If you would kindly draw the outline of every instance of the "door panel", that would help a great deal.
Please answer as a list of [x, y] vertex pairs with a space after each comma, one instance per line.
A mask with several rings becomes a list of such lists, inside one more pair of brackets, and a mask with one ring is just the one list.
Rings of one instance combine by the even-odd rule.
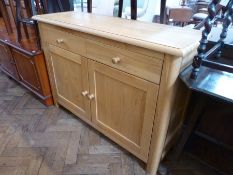
[[[90, 102], [87, 97], [87, 93], [89, 92], [88, 76], [87, 69], [87, 59], [78, 55], [57, 47], [49, 44], [50, 55], [50, 59], [49, 61], [52, 68], [53, 80], [56, 87], [56, 93], [58, 102], [69, 109], [80, 117], [84, 119], [90, 120]], [[86, 91], [86, 95], [81, 94]]]
[[94, 61], [89, 61], [90, 92], [96, 97], [91, 101], [92, 117], [93, 122], [104, 131], [108, 135], [112, 136], [113, 140], [114, 140], [133, 153], [137, 153], [138, 157], [146, 161], [148, 157], [149, 148], [153, 124], [154, 119], [157, 95], [158, 90], [158, 86], [154, 84], [126, 73], [120, 71]]
[[39, 92], [41, 92], [41, 87], [37, 71], [35, 63], [33, 59], [33, 58], [21, 53], [16, 50], [12, 49], [12, 53], [14, 57], [18, 71], [20, 79], [26, 86], [28, 86], [33, 89]]
[[18, 79], [18, 76], [17, 71], [15, 65], [15, 63], [12, 57], [11, 52], [8, 46], [0, 42], [0, 63], [3, 69], [5, 70], [15, 78]]

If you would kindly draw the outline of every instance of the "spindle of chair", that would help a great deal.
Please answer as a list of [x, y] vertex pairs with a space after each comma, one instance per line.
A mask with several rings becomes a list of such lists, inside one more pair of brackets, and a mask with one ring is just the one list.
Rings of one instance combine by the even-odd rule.
[[[22, 11], [21, 0], [15, 0], [16, 2], [16, 22], [17, 36], [18, 42], [21, 42], [22, 39], [21, 24], [26, 27], [26, 31], [27, 29], [27, 25], [33, 26], [34, 28], [36, 40], [37, 46], [39, 50], [40, 48], [39, 33], [36, 21], [32, 20], [31, 17], [35, 12], [32, 11], [32, 7], [33, 8], [39, 11], [40, 11], [40, 3], [36, 2], [30, 1], [25, 0], [26, 4], [25, 6], [27, 13], [28, 17], [26, 18], [21, 15], [22, 13]], [[24, 33], [28, 33], [28, 30], [27, 32]], [[38, 11], [37, 13], [39, 13]], [[29, 39], [29, 36], [28, 37]]]
[[92, 0], [87, 0], [87, 9], [88, 13], [92, 13]]
[[41, 5], [43, 9], [43, 13], [48, 13], [48, 7], [47, 0], [41, 0]]
[[207, 52], [206, 51], [208, 40], [207, 38], [211, 31], [213, 22], [214, 19], [217, 14], [217, 9], [216, 7], [220, 0], [214, 0], [209, 4], [208, 9], [209, 16], [205, 19], [204, 24], [205, 29], [203, 30], [201, 39], [200, 44], [197, 50], [198, 54], [194, 57], [192, 66], [194, 67], [190, 76], [191, 79], [196, 79], [198, 75], [199, 69], [201, 65], [225, 71], [233, 72], [233, 68], [231, 68], [231, 66], [221, 64], [216, 62], [211, 61], [207, 60], [212, 56], [216, 56], [216, 58], [220, 58], [222, 53], [221, 50], [224, 44], [224, 39], [225, 39], [227, 35], [227, 31], [229, 26], [232, 21], [233, 9], [233, 0], [230, 0], [228, 4], [224, 10], [225, 12], [223, 16], [224, 16], [223, 23], [223, 27], [221, 35], [219, 40], [215, 46]]
[[6, 5], [4, 0], [0, 0], [0, 8], [4, 23], [5, 23], [6, 29], [9, 35], [10, 34], [14, 31], [13, 30], [10, 22], [10, 18], [7, 11]]
[[[136, 20], [137, 18], [137, 0], [132, 0], [130, 1], [131, 5], [131, 18], [132, 20]], [[118, 17], [122, 17], [123, 5], [123, 0], [119, 0], [119, 6], [118, 13]]]
[[224, 40], [227, 36], [227, 32], [230, 24], [232, 23], [233, 7], [233, 1], [231, 0], [227, 6], [227, 8], [224, 12], [224, 17], [223, 26], [222, 33], [220, 35], [220, 40], [218, 41], [221, 46], [220, 47], [217, 52], [216, 57], [219, 58], [221, 57], [222, 52], [222, 48], [224, 44]]
[[56, 0], [60, 11], [63, 12], [64, 10], [64, 9], [60, 0]]
[[[53, 13], [55, 11], [49, 11], [49, 5], [52, 5], [50, 4], [57, 6], [59, 11], [59, 12], [63, 12], [65, 11], [61, 0], [31, 0], [32, 2], [35, 1], [36, 4], [36, 8], [37, 6], [38, 10], [36, 10], [37, 14]], [[53, 3], [49, 4], [49, 1]], [[38, 8], [39, 7], [41, 8]]]

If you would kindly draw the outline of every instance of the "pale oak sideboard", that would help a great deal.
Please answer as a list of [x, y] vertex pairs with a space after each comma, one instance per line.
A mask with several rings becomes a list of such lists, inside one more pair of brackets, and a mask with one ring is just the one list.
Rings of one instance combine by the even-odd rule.
[[36, 16], [33, 18], [38, 20], [43, 49], [44, 50], [55, 103], [61, 105], [69, 110], [96, 129], [120, 145], [146, 163], [148, 173], [155, 174], [163, 154], [167, 151], [180, 130], [182, 122], [182, 114], [185, 103], [185, 92], [177, 78], [180, 71], [190, 63], [196, 51], [200, 37], [200, 32], [195, 30], [129, 20], [83, 13], [71, 12], [66, 12], [46, 15]]

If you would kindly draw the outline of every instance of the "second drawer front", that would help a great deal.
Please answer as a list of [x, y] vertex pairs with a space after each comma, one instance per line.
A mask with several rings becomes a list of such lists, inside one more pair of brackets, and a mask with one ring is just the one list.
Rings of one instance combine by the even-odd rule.
[[45, 41], [51, 44], [56, 46], [70, 51], [84, 56], [86, 55], [85, 43], [85, 39], [84, 39], [81, 37], [71, 34], [67, 32], [62, 29], [56, 27], [44, 25], [42, 25], [43, 31], [46, 31], [46, 33], [43, 33], [43, 37]]
[[162, 69], [163, 59], [161, 58], [151, 57], [144, 55], [128, 51], [124, 49], [117, 48], [109, 46], [103, 44], [90, 41], [88, 41], [87, 44], [87, 57], [108, 65], [110, 65], [110, 66], [126, 72], [137, 76], [155, 83], [158, 84], [160, 83], [160, 78]]

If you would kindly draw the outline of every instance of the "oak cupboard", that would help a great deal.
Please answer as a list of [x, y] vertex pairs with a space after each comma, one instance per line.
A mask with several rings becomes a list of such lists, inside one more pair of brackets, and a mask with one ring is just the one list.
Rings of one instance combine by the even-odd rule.
[[50, 54], [49, 64], [51, 65], [52, 80], [55, 85], [55, 92], [58, 103], [70, 109], [84, 120], [90, 120], [105, 133], [112, 136], [111, 137], [116, 141], [131, 149], [142, 159], [146, 161], [148, 157], [150, 138], [152, 130], [156, 104], [156, 99], [158, 90], [158, 86], [150, 82], [131, 75], [97, 62], [49, 44], [48, 46]]
[[63, 106], [75, 114], [80, 118], [123, 147], [146, 163], [148, 173], [155, 175], [159, 163], [163, 156], [175, 141], [181, 128], [183, 119], [182, 114], [184, 110], [186, 94], [177, 78], [180, 71], [188, 65], [189, 65], [195, 53], [198, 42], [200, 36], [200, 32], [189, 29], [185, 29], [174, 27], [126, 20], [89, 14], [72, 12], [36, 16], [33, 18], [39, 21], [39, 27], [42, 40], [43, 50], [44, 50], [55, 103]]

